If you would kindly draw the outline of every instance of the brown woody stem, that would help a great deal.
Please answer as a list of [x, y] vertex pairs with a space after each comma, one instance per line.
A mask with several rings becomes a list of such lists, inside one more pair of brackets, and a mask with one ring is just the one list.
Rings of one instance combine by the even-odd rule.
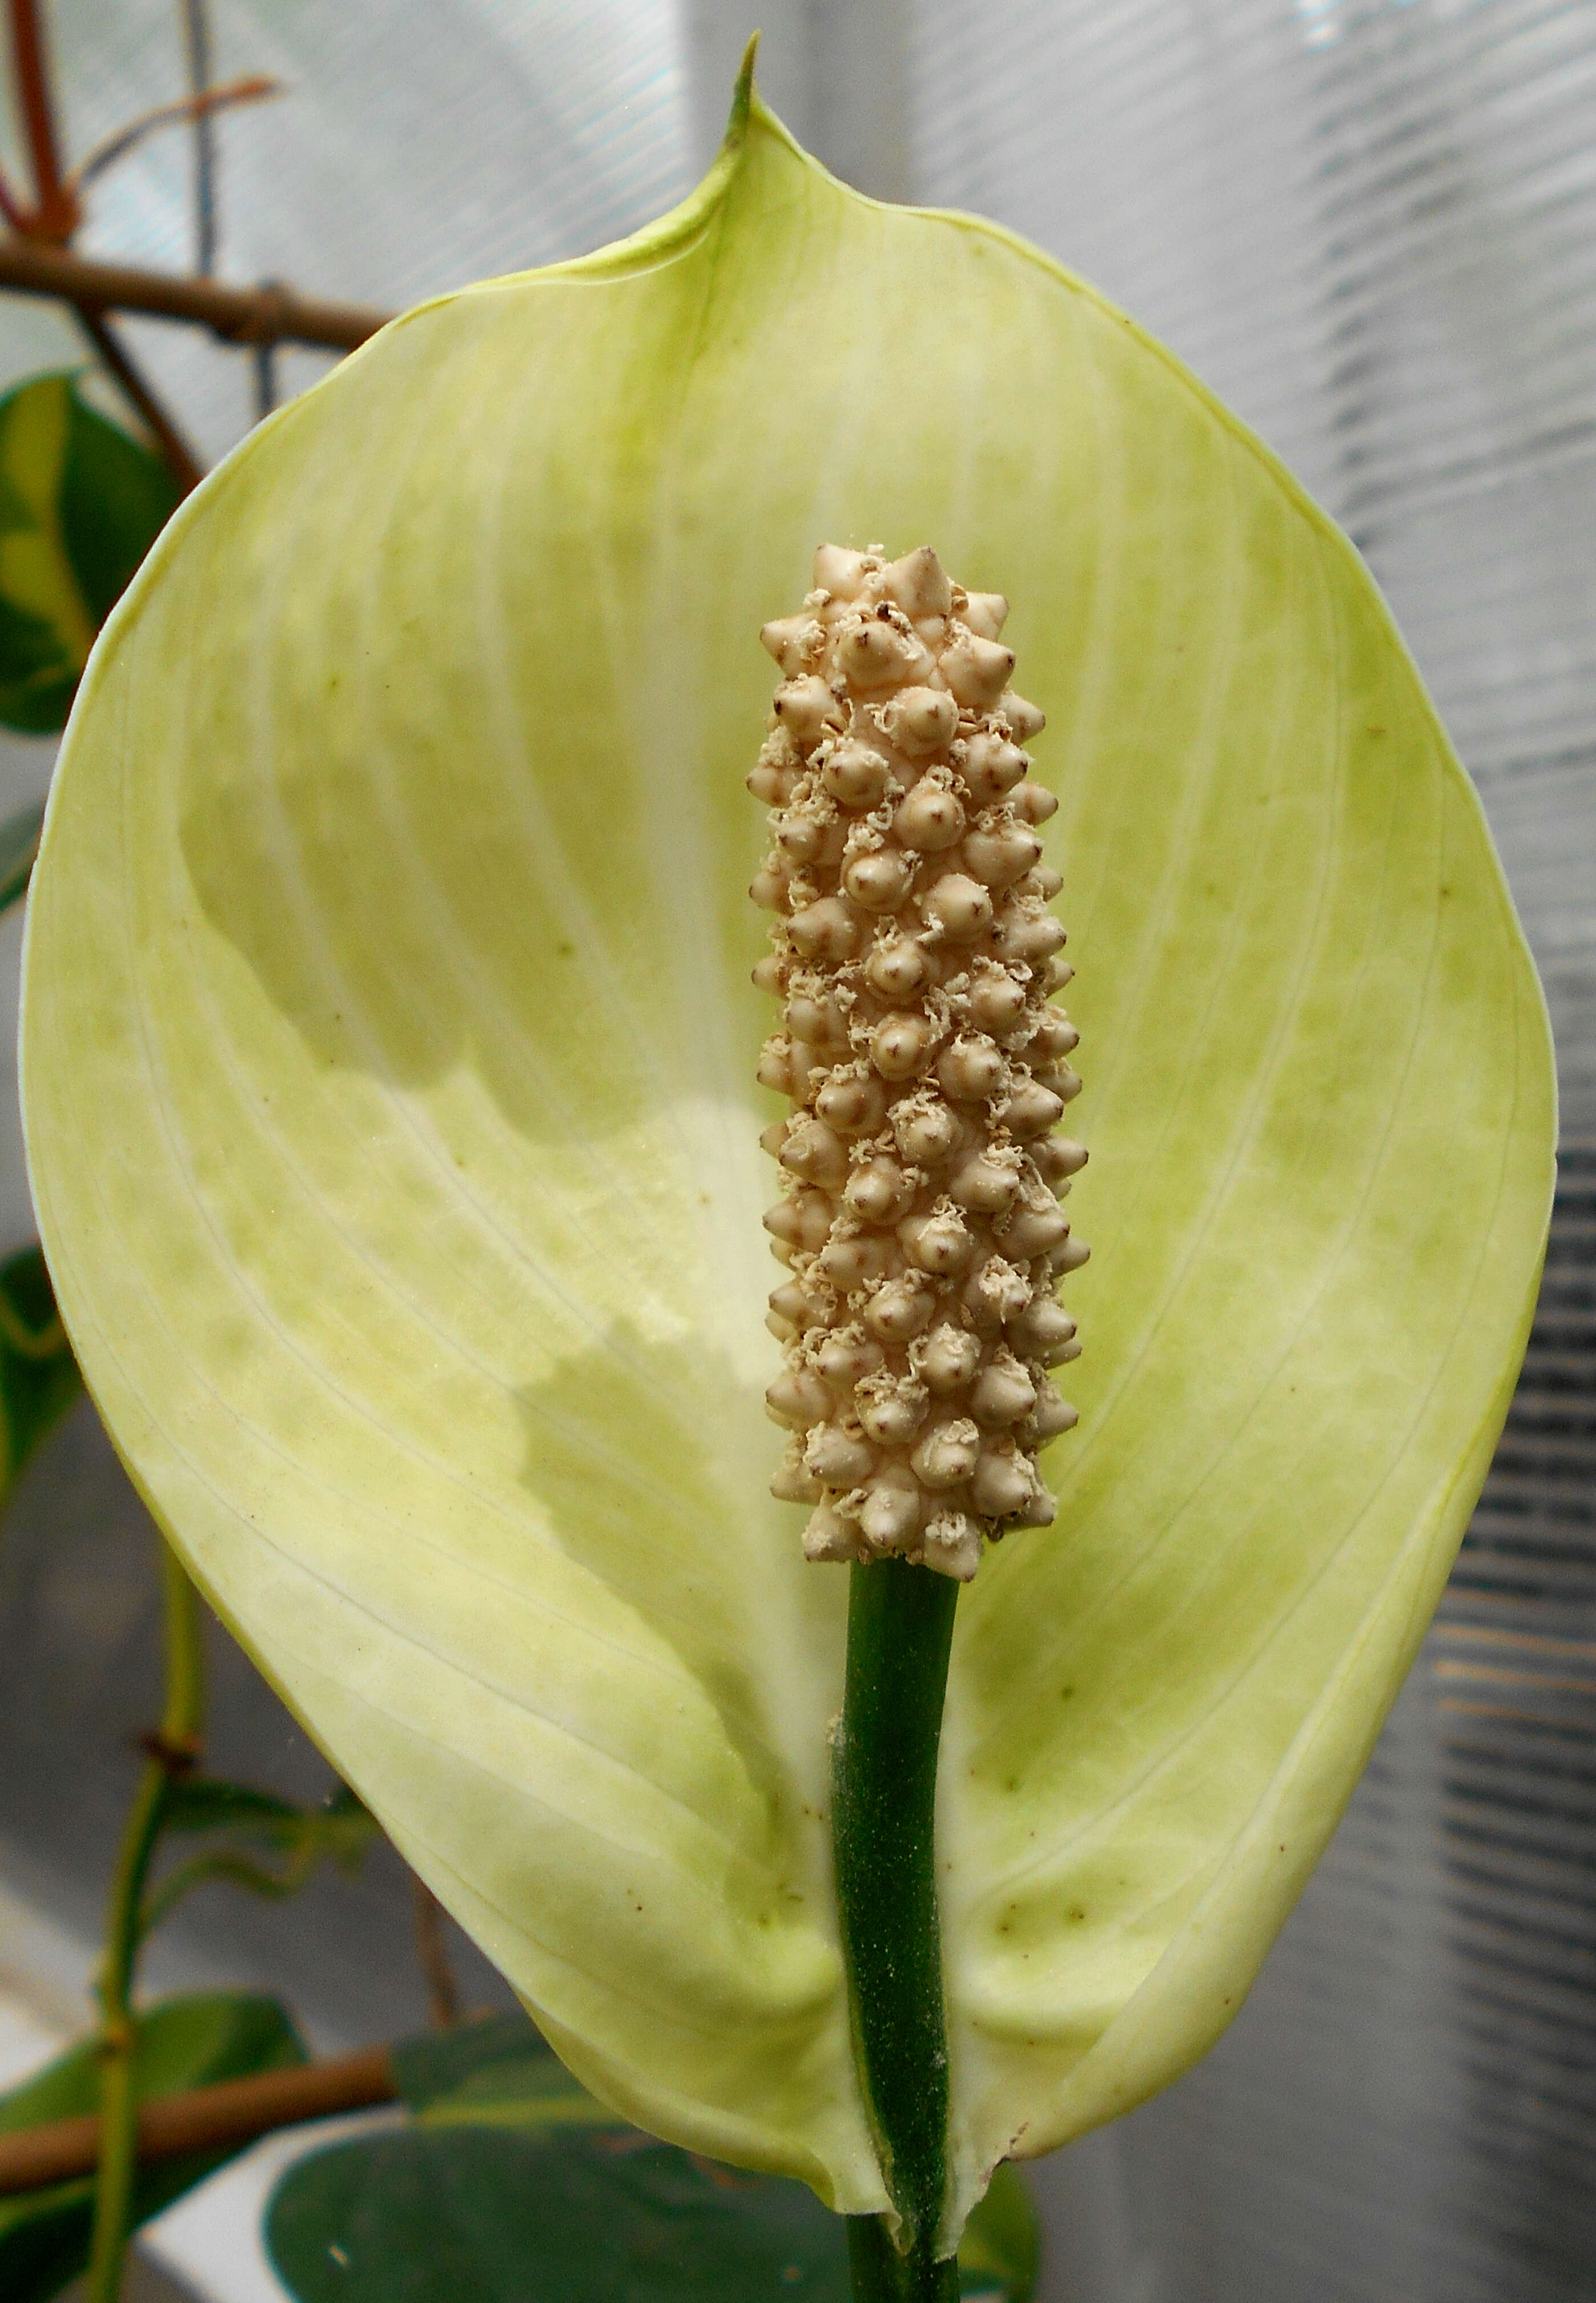
[[204, 476], [204, 469], [185, 438], [99, 310], [88, 306], [75, 306], [76, 317], [105, 367], [109, 370], [154, 438], [174, 481], [184, 496], [192, 491]]
[[[380, 2046], [342, 2057], [217, 2084], [149, 2101], [139, 2108], [135, 2133], [139, 2164], [230, 2147], [284, 2127], [393, 2101], [399, 2093], [388, 2049]], [[79, 2179], [95, 2170], [100, 2152], [101, 2121], [91, 2113], [0, 2135], [0, 2197]]]
[[97, 261], [26, 237], [0, 238], [0, 289], [63, 299], [74, 304], [205, 325], [227, 342], [291, 342], [338, 351], [353, 350], [385, 325], [391, 315], [370, 308], [305, 298], [287, 288], [243, 288], [212, 280], [180, 277], [126, 265]]
[[47, 239], [65, 240], [75, 228], [78, 219], [77, 203], [64, 183], [59, 158], [44, 30], [35, 0], [8, 0], [17, 87], [36, 189], [37, 208], [29, 227]]

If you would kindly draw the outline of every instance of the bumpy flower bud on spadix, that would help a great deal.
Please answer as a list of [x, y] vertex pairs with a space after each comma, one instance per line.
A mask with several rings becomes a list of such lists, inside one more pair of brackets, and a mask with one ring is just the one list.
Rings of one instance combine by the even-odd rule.
[[[787, 742], [775, 783], [768, 748], [748, 782], [771, 809], [772, 855], [750, 892], [781, 915], [760, 982], [785, 999], [788, 1028], [821, 1014], [842, 1021], [821, 1062], [797, 1064], [790, 1037], [769, 1040], [757, 1076], [796, 1107], [775, 1147], [792, 1187], [764, 1219], [777, 1256], [795, 1275], [771, 1292], [769, 1324], [787, 1350], [766, 1403], [778, 1423], [823, 1427], [795, 1472], [789, 1455], [771, 1480], [777, 1499], [813, 1503], [803, 1548], [813, 1561], [861, 1560], [893, 1553], [966, 1581], [977, 1572], [984, 1538], [1052, 1523], [1054, 1506], [1035, 1464], [1038, 1449], [1076, 1421], [1046, 1374], [1076, 1328], [1053, 1299], [1058, 1275], [1087, 1260], [1056, 1202], [1086, 1155], [1073, 1143], [1039, 1162], [1037, 1144], [1063, 1110], [1055, 1060], [1079, 1035], [1049, 1000], [1051, 971], [1010, 954], [1058, 883], [1041, 879], [1041, 843], [1014, 800], [1030, 763], [1013, 738], [1040, 731], [1043, 715], [1009, 687], [1015, 656], [997, 643], [1008, 603], [952, 582], [929, 545], [896, 559], [823, 544], [802, 612], [768, 623], [760, 637], [788, 677], [777, 690], [769, 726]], [[832, 1333], [863, 1329], [876, 1339], [876, 1358], [861, 1371], [827, 1353]], [[937, 1435], [920, 1442], [929, 1381], [945, 1405]], [[992, 761], [1004, 762], [1003, 793], [994, 797]]]
[[[1538, 987], [1476, 804], [1359, 556], [1252, 436], [1121, 313], [1001, 229], [857, 198], [801, 153], [743, 83], [726, 152], [683, 207], [626, 244], [413, 311], [253, 433], [181, 507], [104, 631], [64, 741], [29, 907], [22, 1069], [33, 1196], [63, 1317], [97, 1405], [147, 1503], [266, 1675], [590, 2084], [638, 2122], [716, 2157], [798, 2174], [850, 2214], [886, 2204], [852, 2043], [827, 1812], [851, 1581], [806, 1565], [791, 1500], [851, 1493], [886, 1448], [915, 1483], [881, 1480], [869, 1536], [972, 1484], [1005, 1506], [1039, 1441], [1055, 1527], [990, 1548], [956, 1607], [937, 1824], [950, 2091], [950, 2233], [1001, 2156], [1062, 2144], [1178, 2074], [1229, 2020], [1340, 1811], [1443, 1582], [1501, 1420], [1533, 1296], [1550, 1189], [1553, 1079]], [[1032, 1279], [1079, 1153], [1058, 1131], [1022, 1138], [969, 1085], [990, 1046], [1009, 1065], [1014, 1006], [1068, 983], [1046, 887], [967, 840], [1004, 805], [1066, 862], [1089, 1092], [1091, 1265], [1060, 1311], [1015, 1341], [1004, 1306]], [[819, 534], [931, 543], [981, 591], [961, 617], [1048, 707], [1046, 735], [972, 648], [957, 771], [936, 673], [934, 572], [903, 567], [901, 684], [832, 692], [796, 603]], [[823, 801], [920, 860], [902, 915], [854, 907]], [[769, 1236], [805, 1362], [778, 1439], [767, 1418]], [[858, 1147], [921, 1185], [895, 1219], [838, 1210]], [[753, 1077], [767, 1059], [814, 1098], [771, 1233], [759, 1229], [792, 1113]], [[760, 806], [794, 818], [779, 846], [742, 787], [776, 671], [798, 690], [754, 767]], [[1069, 1112], [1072, 1025], [1060, 1020], [1018, 1058]], [[789, 955], [767, 952], [745, 890], [766, 849]], [[927, 941], [930, 878], [958, 890], [971, 940]], [[778, 667], [752, 640], [760, 619], [785, 619]]]

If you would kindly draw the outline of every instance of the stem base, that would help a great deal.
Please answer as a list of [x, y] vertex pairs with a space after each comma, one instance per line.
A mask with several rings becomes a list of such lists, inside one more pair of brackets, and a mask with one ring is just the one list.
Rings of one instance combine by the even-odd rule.
[[871, 2216], [846, 2217], [853, 2303], [956, 2303], [960, 2293], [958, 2269], [955, 2258], [936, 2259], [926, 2246], [916, 2246], [907, 2256], [898, 2253], [883, 2218]]
[[849, 2237], [853, 2248], [886, 2248], [877, 2283], [856, 2293], [930, 2302], [945, 2267], [932, 2264], [945, 2196], [948, 2073], [935, 1866], [935, 1805], [940, 1730], [958, 1582], [928, 1569], [886, 1558], [852, 1567], [844, 1708], [834, 1750], [833, 1836], [841, 1929], [857, 2059], [886, 2186], [903, 2224], [897, 2245], [872, 2218], [859, 2219], [859, 2230], [880, 2231], [878, 2239]]

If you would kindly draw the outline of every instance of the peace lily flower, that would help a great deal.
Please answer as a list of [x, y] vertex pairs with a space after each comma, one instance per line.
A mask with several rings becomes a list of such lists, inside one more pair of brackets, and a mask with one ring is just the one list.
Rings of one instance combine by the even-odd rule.
[[818, 543], [935, 548], [966, 584], [1007, 594], [1027, 689], [1048, 715], [1034, 772], [1061, 802], [1042, 836], [1064, 883], [1089, 1089], [1071, 1114], [1093, 1156], [1077, 1193], [1095, 1261], [1072, 1284], [1079, 1428], [1043, 1457], [1057, 1519], [990, 1552], [958, 1600], [936, 1818], [951, 2104], [945, 2244], [1001, 2157], [1058, 2146], [1175, 2078], [1229, 2022], [1340, 1814], [1430, 1614], [1490, 1456], [1527, 1329], [1548, 1211], [1554, 1104], [1542, 1002], [1477, 805], [1361, 562], [1268, 453], [1156, 344], [1050, 260], [985, 223], [878, 207], [830, 181], [752, 97], [745, 77], [721, 158], [681, 208], [621, 246], [416, 310], [253, 435], [178, 514], [96, 648], [64, 747], [32, 902], [23, 1054], [31, 1173], [59, 1301], [96, 1398], [152, 1511], [262, 1668], [597, 2094], [656, 2132], [729, 2160], [795, 2173], [846, 2213], [888, 2203], [853, 2054], [827, 1816], [850, 1576], [802, 1557], [801, 1510], [773, 1498], [764, 1130], [785, 1107], [752, 1081], [772, 1010], [758, 989], [760, 815], [745, 793], [771, 691], [756, 631], [802, 597]]

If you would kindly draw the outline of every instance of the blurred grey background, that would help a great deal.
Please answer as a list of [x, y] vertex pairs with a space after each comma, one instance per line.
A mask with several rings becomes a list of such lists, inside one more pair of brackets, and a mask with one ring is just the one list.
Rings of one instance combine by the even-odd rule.
[[[1231, 2034], [1198, 2070], [1163, 2098], [1036, 2171], [1050, 2227], [1046, 2303], [1577, 2303], [1596, 2279], [1596, 0], [212, 0], [215, 76], [271, 72], [289, 93], [218, 122], [220, 271], [393, 308], [475, 276], [579, 253], [650, 219], [686, 190], [716, 144], [743, 41], [762, 23], [761, 88], [794, 131], [838, 173], [874, 195], [979, 209], [1036, 240], [1163, 337], [1282, 454], [1352, 534], [1386, 591], [1484, 801], [1544, 977], [1560, 1049], [1567, 1135], [1563, 1187], [1536, 1340], [1499, 1459], [1439, 1622], [1339, 1837]], [[90, 1936], [157, 1674], [151, 1532], [86, 1407], [32, 1467], [0, 1541], [0, 1885]], [[155, 1974], [285, 1985], [325, 2045], [419, 2027], [425, 2016], [403, 1867], [383, 1852], [357, 1884], [330, 1877], [287, 1907], [206, 1892], [172, 1929]], [[172, 0], [57, 0], [50, 13], [71, 153], [185, 84]], [[102, 182], [80, 246], [178, 270], [193, 259], [192, 151], [183, 133], [152, 139]], [[254, 420], [261, 379], [249, 358], [191, 331], [135, 321], [127, 335], [207, 457], [223, 453]], [[327, 1772], [236, 1649], [216, 1633], [214, 1761], [314, 1795]], [[0, 383], [81, 358], [78, 339], [48, 308], [0, 297]], [[0, 1246], [31, 1233], [13, 1113], [0, 1095]], [[0, 798], [44, 789], [51, 747], [16, 740], [0, 750]], [[466, 1997], [487, 2004], [503, 1987], [455, 1939]], [[276, 360], [273, 390], [302, 389], [323, 363], [300, 352]], [[0, 933], [14, 998], [16, 924]]]

